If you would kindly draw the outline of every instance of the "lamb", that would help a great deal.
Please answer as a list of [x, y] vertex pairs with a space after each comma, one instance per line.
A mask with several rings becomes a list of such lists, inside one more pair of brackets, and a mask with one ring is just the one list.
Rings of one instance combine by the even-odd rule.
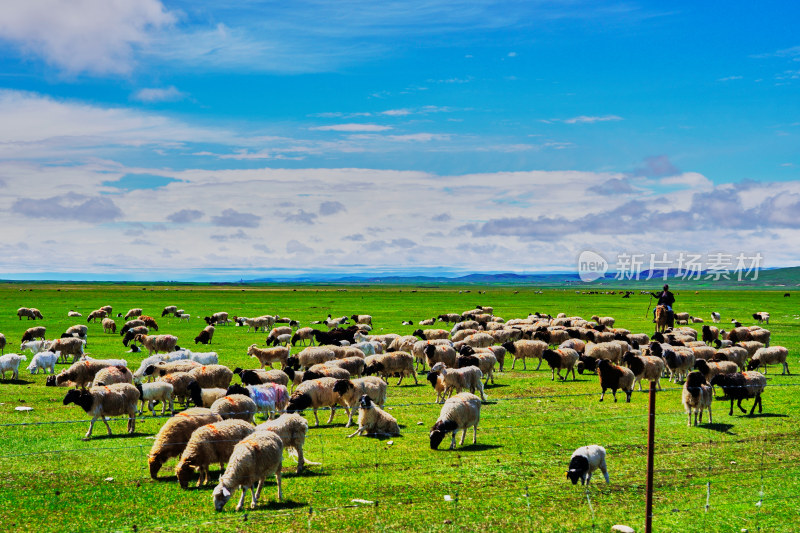
[[133, 378], [132, 374], [128, 368], [124, 366], [119, 365], [117, 366], [108, 366], [100, 370], [96, 373], [92, 383], [92, 387], [105, 385], [109, 385], [117, 383], [133, 383]]
[[535, 340], [520, 340], [513, 342], [509, 342], [502, 345], [506, 350], [514, 356], [512, 367], [513, 370], [518, 359], [523, 359], [523, 369], [526, 370], [526, 359], [531, 358], [538, 358], [539, 360], [536, 370], [540, 369], [543, 351], [549, 347], [546, 342]]
[[282, 370], [274, 369], [270, 370], [254, 369], [245, 370], [236, 367], [233, 372], [239, 376], [243, 385], [256, 385], [268, 383], [274, 383], [283, 385], [288, 387], [290, 379], [289, 375]]
[[36, 374], [40, 368], [47, 374], [47, 370], [50, 369], [50, 374], [54, 374], [54, 370], [58, 357], [54, 352], [48, 351], [43, 351], [35, 354], [30, 364], [27, 368], [31, 374]]
[[190, 399], [195, 406], [200, 407], [205, 407], [209, 408], [219, 399], [224, 397], [229, 394], [226, 388], [203, 388], [195, 381], [191, 381], [187, 387], [188, 394]]
[[623, 358], [623, 361], [634, 374], [635, 378], [633, 386], [638, 382], [640, 391], [643, 390], [641, 382], [643, 379], [651, 382], [655, 382], [656, 389], [661, 390], [660, 381], [665, 369], [665, 364], [662, 358], [651, 356], [639, 356], [629, 351]]
[[101, 320], [107, 317], [107, 312], [102, 309], [92, 311], [87, 318], [87, 323], [94, 321]]
[[447, 330], [441, 329], [428, 329], [424, 330], [420, 329], [416, 329], [411, 335], [417, 336], [424, 340], [445, 339], [449, 338], [450, 334]]
[[152, 382], [154, 383], [136, 384], [135, 386], [139, 393], [141, 404], [138, 413], [143, 413], [145, 402], [147, 402], [150, 411], [155, 416], [154, 406], [156, 402], [162, 402], [162, 410], [161, 415], [164, 416], [168, 405], [171, 414], [174, 414], [174, 410], [173, 393], [174, 389], [171, 384], [164, 382]]
[[[333, 377], [337, 379], [349, 379], [352, 375], [347, 369], [331, 365], [332, 361], [324, 364], [314, 365], [304, 372], [304, 375], [302, 381], [306, 381], [323, 377]], [[363, 366], [364, 361], [360, 360]]]
[[345, 427], [351, 427], [355, 408], [362, 396], [367, 395], [381, 408], [385, 405], [387, 389], [387, 384], [381, 379], [376, 377], [369, 376], [353, 380], [345, 379], [338, 380], [334, 383], [333, 390], [338, 396], [337, 403], [349, 409], [348, 416], [348, 421]]
[[11, 372], [11, 380], [17, 380], [19, 377], [19, 365], [21, 361], [27, 361], [27, 356], [11, 353], [0, 356], [0, 374], [2, 375], [2, 379], [5, 380], [5, 376], [6, 372]]
[[759, 324], [766, 322], [766, 324], [770, 324], [769, 323], [770, 314], [766, 312], [760, 312], [752, 314], [753, 318], [759, 322]]
[[768, 364], [778, 364], [782, 365], [783, 369], [782, 375], [790, 374], [787, 361], [788, 352], [787, 348], [780, 346], [772, 346], [758, 349], [749, 362], [747, 368], [749, 371], [756, 370], [761, 366], [764, 366], [766, 374]]
[[273, 345], [277, 346], [280, 344], [286, 344], [284, 335], [289, 335], [289, 340], [291, 340], [292, 328], [287, 326], [282, 326], [273, 328], [269, 333], [266, 342], [267, 346]]
[[475, 395], [465, 392], [456, 395], [446, 400], [440, 412], [439, 417], [429, 433], [431, 449], [436, 450], [447, 433], [452, 433], [450, 450], [455, 449], [455, 441], [457, 430], [464, 430], [459, 445], [463, 446], [467, 429], [473, 426], [473, 444], [477, 443], [477, 429], [480, 417], [481, 400]]
[[17, 310], [17, 315], [20, 321], [24, 315], [27, 320], [43, 319], [43, 317], [39, 310], [35, 308], [28, 308], [22, 307]]
[[607, 327], [613, 327], [615, 320], [613, 317], [600, 317], [597, 315], [595, 315], [590, 318], [598, 324]]
[[626, 393], [626, 401], [630, 403], [635, 378], [634, 374], [630, 369], [616, 365], [605, 359], [600, 359], [597, 363], [597, 372], [599, 376], [602, 390], [600, 401], [603, 402], [605, 391], [610, 388], [614, 397], [614, 401], [617, 402], [616, 391], [619, 389]]
[[[298, 464], [296, 473], [301, 474], [303, 470], [306, 462], [303, 454], [303, 448], [308, 430], [308, 422], [301, 416], [297, 414], [291, 414], [285, 413], [276, 419], [267, 421], [256, 426], [256, 433], [263, 431], [271, 431], [279, 436], [285, 449], [291, 448], [295, 450]], [[320, 464], [310, 462], [308, 464]]]
[[589, 445], [578, 448], [574, 451], [571, 457], [566, 477], [571, 480], [574, 486], [579, 479], [582, 485], [588, 485], [595, 470], [599, 468], [604, 476], [606, 483], [610, 483], [606, 462], [606, 451], [602, 446], [596, 445]]
[[706, 382], [710, 382], [715, 375], [721, 374], [734, 373], [738, 371], [738, 367], [736, 363], [729, 361], [713, 362], [715, 361], [707, 361], [703, 359], [695, 360], [694, 368], [701, 373]]
[[21, 343], [20, 347], [20, 351], [24, 351], [28, 350], [34, 355], [42, 351], [44, 351], [49, 343], [49, 341], [43, 340], [37, 341], [30, 341]]
[[431, 371], [427, 373], [426, 379], [431, 385], [434, 390], [437, 394], [436, 399], [436, 403], [443, 403], [446, 398], [445, 393], [447, 389], [447, 385], [445, 384], [444, 379], [440, 372], [435, 372]]
[[[308, 408], [313, 408], [316, 426], [320, 426], [317, 411], [321, 407], [331, 407], [331, 413], [327, 423], [331, 424], [336, 408], [336, 404], [340, 396], [333, 390], [337, 380], [329, 377], [321, 378], [304, 382], [299, 385], [291, 396], [286, 411], [289, 413], [296, 413]], [[349, 417], [349, 408], [345, 405], [345, 409]]]
[[[291, 345], [294, 347], [297, 341], [309, 341], [312, 346], [314, 342], [313, 328], [307, 327], [297, 329], [291, 339]], [[305, 345], [305, 343], [302, 344]]]
[[57, 375], [48, 377], [46, 384], [48, 386], [63, 386], [70, 382], [75, 384], [75, 388], [86, 388], [93, 380], [96, 374], [102, 369], [108, 366], [112, 366], [108, 362], [99, 360], [88, 360], [86, 361], [78, 361], [74, 363], [68, 368], [62, 371]]
[[730, 374], [719, 374], [713, 377], [710, 385], [714, 386], [718, 385], [721, 386], [727, 399], [731, 401], [729, 416], [733, 415], [733, 406], [734, 400], [737, 400], [737, 406], [743, 413], [747, 411], [741, 405], [742, 400], [748, 398], [755, 398], [754, 403], [749, 414], [752, 415], [756, 407], [759, 406], [759, 413], [762, 413], [762, 405], [761, 396], [766, 386], [766, 377], [758, 372], [746, 371], [746, 372]]
[[82, 314], [79, 312], [72, 310], [71, 309], [68, 313], [68, 317], [82, 317]]
[[360, 404], [358, 422], [358, 429], [347, 437], [350, 438], [358, 435], [397, 436], [400, 434], [399, 427], [396, 419], [378, 406], [373, 403], [369, 395], [365, 394], [360, 397]]
[[155, 440], [148, 456], [149, 470], [152, 479], [157, 479], [157, 475], [161, 467], [170, 457], [179, 457], [184, 450], [194, 430], [204, 425], [223, 421], [220, 416], [211, 412], [210, 409], [198, 408], [192, 408], [184, 411], [167, 420], [156, 435]]
[[[559, 377], [562, 381], [566, 381], [570, 371], [572, 371], [574, 381], [576, 379], [574, 367], [578, 360], [579, 356], [578, 352], [572, 349], [566, 348], [559, 348], [555, 350], [548, 349], [543, 351], [542, 357], [548, 364], [551, 368], [551, 380], [553, 382], [557, 371]], [[560, 369], [565, 369], [566, 373], [563, 379], [560, 373]]]
[[178, 309], [177, 306], [166, 306], [165, 308], [164, 306], [161, 316], [162, 318], [166, 316], [171, 314], [172, 315], [176, 314]]
[[261, 385], [250, 385], [246, 386], [236, 385], [231, 385], [227, 390], [227, 396], [239, 394], [249, 397], [255, 402], [257, 411], [261, 413], [267, 419], [271, 418], [273, 413], [277, 416], [280, 411], [283, 411], [288, 403], [289, 395], [286, 386], [272, 383]]
[[389, 376], [400, 374], [400, 378], [397, 384], [399, 386], [406, 375], [413, 377], [416, 386], [418, 383], [412, 355], [406, 352], [394, 352], [392, 353], [382, 354], [370, 356], [365, 359], [366, 367], [364, 371], [364, 375], [378, 374], [385, 379]]
[[208, 325], [222, 324], [226, 324], [228, 321], [228, 312], [216, 312], [212, 316], [208, 316], [204, 317], [204, 319]]
[[102, 320], [102, 324], [104, 332], [105, 333], [116, 333], [116, 324], [114, 320], [110, 318], [105, 318]]
[[446, 314], [441, 314], [437, 316], [437, 320], [447, 323], [451, 322], [455, 323], [461, 321], [461, 315], [456, 313], [444, 313]]
[[209, 325], [204, 328], [194, 340], [195, 344], [201, 343], [205, 345], [210, 344], [214, 334], [215, 328], [214, 326]]
[[142, 315], [143, 311], [142, 308], [131, 308], [124, 316], [124, 320], [128, 320], [134, 317], [138, 317]]
[[201, 365], [192, 369], [188, 372], [202, 388], [226, 388], [229, 386], [233, 376], [233, 372], [226, 366], [222, 365]]
[[63, 399], [63, 405], [74, 403], [82, 408], [88, 414], [92, 416], [89, 429], [82, 440], [88, 440], [91, 436], [94, 424], [99, 418], [107, 425], [108, 435], [113, 434], [106, 418], [107, 416], [128, 415], [128, 422], [127, 429], [129, 434], [133, 434], [135, 427], [136, 406], [139, 399], [139, 392], [133, 385], [125, 383], [118, 383], [113, 385], [92, 387], [88, 390], [71, 389]]
[[437, 363], [431, 368], [431, 372], [438, 372], [442, 377], [446, 386], [445, 395], [452, 395], [454, 391], [459, 392], [465, 389], [469, 389], [472, 394], [477, 389], [480, 393], [481, 400], [486, 401], [486, 398], [481, 380], [483, 375], [479, 368], [472, 366], [457, 369], [451, 368], [449, 369], [441, 363]]
[[[688, 426], [692, 427], [692, 412], [694, 412], [694, 425], [698, 426], [698, 412], [699, 414], [699, 422], [702, 423], [703, 410], [707, 408], [709, 417], [709, 424], [713, 423], [712, 418], [711, 405], [713, 398], [712, 387], [708, 385], [704, 376], [704, 372], [702, 371], [693, 371], [689, 373], [683, 387], [682, 398], [682, 402], [686, 412], [688, 413]], [[706, 362], [702, 360], [698, 362]]]
[[182, 313], [178, 315], [176, 315], [179, 320], [183, 320], [187, 322], [188, 323], [191, 317], [191, 315], [190, 314]]
[[245, 395], [238, 394], [227, 395], [215, 401], [210, 408], [212, 412], [219, 414], [224, 419], [237, 419], [252, 423], [254, 420], [254, 416], [257, 411], [257, 407], [254, 400]]
[[212, 494], [216, 511], [222, 511], [227, 502], [236, 490], [241, 487], [242, 494], [236, 508], [237, 512], [243, 508], [247, 490], [252, 492], [251, 509], [255, 509], [259, 497], [266, 477], [275, 474], [278, 490], [278, 501], [282, 500], [281, 478], [283, 443], [279, 436], [269, 431], [259, 431], [246, 438], [237, 444], [230, 455], [230, 464], [220, 479]]
[[148, 335], [140, 334], [133, 338], [149, 351], [149, 355], [161, 352], [170, 352], [174, 351], [178, 338], [172, 335]]
[[181, 455], [175, 470], [180, 486], [184, 489], [188, 488], [188, 482], [193, 470], [199, 470], [199, 477], [197, 483], [198, 487], [209, 480], [209, 466], [213, 463], [219, 463], [220, 470], [224, 470], [224, 464], [228, 462], [234, 448], [237, 443], [254, 432], [256, 428], [250, 423], [245, 421], [232, 419], [215, 422], [197, 428], [193, 433]]
[[[277, 362], [281, 363], [281, 368], [286, 368], [290, 352], [289, 348], [285, 346], [281, 346], [269, 348], [258, 348], [257, 344], [253, 344], [247, 349], [247, 354], [258, 359], [262, 369], [269, 364], [271, 369], [272, 363]], [[330, 359], [334, 359], [333, 355]]]
[[27, 329], [24, 333], [20, 342], [24, 343], [38, 338], [44, 340], [46, 332], [46, 326], [39, 326]]

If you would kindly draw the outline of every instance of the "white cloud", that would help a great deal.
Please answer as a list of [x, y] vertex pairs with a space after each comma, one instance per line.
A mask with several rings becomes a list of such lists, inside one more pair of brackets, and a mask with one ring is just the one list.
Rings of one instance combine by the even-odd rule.
[[148, 103], [165, 102], [177, 101], [183, 99], [186, 95], [173, 86], [165, 88], [143, 88], [133, 94], [133, 99]]
[[379, 132], [393, 129], [389, 126], [370, 124], [347, 123], [345, 124], [341, 124], [313, 127], [309, 128], [310, 130], [323, 131], [356, 132]]
[[581, 116], [574, 117], [561, 120], [567, 124], [589, 124], [597, 122], [620, 121], [624, 119], [616, 115], [592, 116], [581, 115]]
[[0, 39], [7, 41], [26, 54], [37, 56], [47, 63], [72, 74], [85, 72], [93, 74], [124, 74], [130, 72], [134, 64], [134, 52], [151, 40], [153, 32], [172, 25], [176, 20], [175, 16], [166, 10], [159, 0], [114, 1], [106, 0], [38, 0], [34, 1], [0, 2]]

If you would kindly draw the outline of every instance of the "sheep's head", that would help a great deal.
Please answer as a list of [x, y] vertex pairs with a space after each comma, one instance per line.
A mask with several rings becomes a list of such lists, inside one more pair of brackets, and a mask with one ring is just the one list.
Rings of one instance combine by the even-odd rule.
[[194, 471], [193, 467], [188, 460], [177, 463], [176, 470], [175, 469], [176, 476], [182, 489], [187, 489], [188, 487], [189, 481]]
[[566, 477], [570, 479], [573, 485], [577, 484], [577, 481], [580, 480], [583, 486], [584, 482], [584, 475], [588, 472], [589, 466], [588, 460], [585, 456], [579, 455], [571, 458]]
[[308, 371], [304, 372], [303, 377], [301, 381], [302, 382], [308, 381], [325, 377], [325, 375], [321, 373], [313, 371]]
[[312, 400], [310, 394], [302, 394], [294, 393], [290, 399], [286, 409], [287, 413], [295, 413], [300, 412], [312, 406]]
[[87, 412], [91, 409], [92, 401], [92, 396], [90, 392], [84, 389], [81, 390], [77, 389], [73, 389], [68, 392], [63, 400], [63, 405], [67, 405], [71, 403], [74, 403], [82, 408]]
[[250, 397], [250, 393], [249, 389], [241, 385], [237, 384], [234, 384], [229, 386], [226, 392], [226, 397], [235, 394], [239, 394]]
[[502, 344], [502, 347], [506, 349], [506, 351], [512, 354], [516, 354], [516, 346], [514, 342], [509, 341], [507, 342]]
[[432, 450], [436, 450], [448, 432], [452, 432], [458, 429], [457, 423], [449, 420], [445, 421], [440, 420], [435, 423], [429, 435], [430, 441], [430, 446]]
[[457, 358], [457, 368], [464, 368], [470, 366], [480, 367], [480, 363], [479, 359], [473, 356], [461, 356]]
[[162, 457], [158, 454], [148, 456], [149, 469], [150, 473], [152, 479], [157, 479], [157, 475], [161, 467], [164, 463], [166, 459]]
[[291, 356], [293, 357], [288, 357], [286, 361], [286, 365], [287, 369], [290, 369], [299, 370], [300, 367], [299, 358], [295, 356]]
[[220, 483], [214, 489], [212, 494], [215, 508], [216, 512], [221, 512], [226, 504], [230, 499], [232, 495], [230, 490]]
[[413, 330], [412, 335], [414, 336], [421, 337], [419, 338], [424, 338], [424, 334], [422, 329], [418, 329], [414, 331]]
[[384, 367], [383, 363], [379, 362], [375, 362], [365, 367], [364, 371], [364, 375], [372, 375], [383, 371], [385, 367]]
[[435, 388], [438, 380], [439, 374], [438, 372], [432, 372], [432, 371], [427, 373], [426, 377], [427, 381], [431, 384], [431, 386]]
[[756, 370], [759, 366], [759, 361], [757, 360], [752, 359], [748, 362], [747, 369], [748, 371], [752, 371]]
[[362, 395], [359, 402], [360, 404], [360, 408], [363, 409], [369, 409], [373, 408], [373, 404], [371, 399], [368, 394], [363, 394], [365, 395]]
[[346, 394], [349, 390], [354, 390], [354, 384], [349, 380], [341, 379], [336, 381], [333, 387], [333, 391], [337, 394], [342, 395]]
[[45, 385], [48, 386], [56, 386], [56, 375], [52, 374], [46, 378], [46, 382]]

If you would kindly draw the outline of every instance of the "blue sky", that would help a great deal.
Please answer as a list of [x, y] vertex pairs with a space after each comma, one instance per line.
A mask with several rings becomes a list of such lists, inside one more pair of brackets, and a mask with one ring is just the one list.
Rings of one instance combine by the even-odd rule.
[[[526, 271], [572, 269], [580, 252], [589, 248], [612, 258], [622, 252], [762, 253], [766, 266], [797, 265], [799, 220], [800, 44], [796, 29], [800, 7], [784, 2], [745, 3], [412, 1], [394, 2], [238, 2], [220, 8], [219, 2], [51, 0], [0, 5], [0, 210], [5, 235], [0, 244], [0, 273], [86, 273], [107, 276], [193, 277], [188, 273], [241, 271], [245, 276], [277, 269], [348, 272], [389, 270]], [[60, 256], [55, 266], [40, 258]]]

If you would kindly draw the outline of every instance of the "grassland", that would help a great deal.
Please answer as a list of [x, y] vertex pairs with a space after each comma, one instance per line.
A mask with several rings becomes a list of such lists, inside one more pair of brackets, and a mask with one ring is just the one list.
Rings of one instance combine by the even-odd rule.
[[[4, 531], [148, 531], [152, 530], [201, 531], [395, 530], [406, 531], [608, 531], [612, 524], [623, 523], [643, 531], [647, 413], [647, 393], [635, 393], [632, 403], [599, 402], [599, 385], [594, 374], [563, 383], [551, 382], [549, 370], [510, 371], [510, 360], [487, 394], [476, 445], [436, 453], [428, 448], [428, 431], [438, 414], [433, 393], [421, 374], [419, 386], [390, 383], [388, 407], [401, 424], [402, 436], [388, 441], [369, 438], [345, 439], [344, 413], [337, 414], [333, 424], [311, 429], [306, 446], [306, 457], [323, 464], [295, 477], [293, 461], [284, 461], [284, 501], [276, 503], [274, 482], [268, 482], [256, 511], [214, 513], [210, 487], [181, 491], [167, 463], [158, 482], [148, 476], [146, 455], [164, 419], [140, 416], [134, 436], [124, 434], [124, 421], [111, 422], [115, 435], [106, 438], [102, 425], [95, 426], [96, 439], [81, 442], [89, 421], [78, 407], [61, 405], [65, 390], [44, 387], [45, 376], [21, 372], [19, 381], [0, 382], [0, 522]], [[676, 308], [706, 318], [713, 310], [750, 324], [750, 312], [770, 311], [773, 343], [789, 347], [791, 376], [781, 376], [771, 367], [762, 416], [728, 416], [727, 402], [714, 403], [714, 424], [688, 429], [677, 386], [658, 394], [654, 520], [655, 531], [800, 531], [796, 499], [800, 486], [798, 349], [800, 345], [796, 297], [784, 298], [781, 291], [679, 291]], [[646, 296], [580, 295], [570, 290], [499, 287], [388, 288], [240, 287], [0, 284], [0, 328], [13, 352], [23, 331], [35, 323], [17, 320], [15, 312], [22, 305], [41, 309], [51, 338], [77, 321], [66, 317], [70, 308], [87, 314], [102, 305], [113, 305], [115, 314], [136, 306], [157, 317], [163, 333], [176, 334], [185, 347], [204, 325], [199, 317], [224, 309], [232, 315], [279, 314], [307, 322], [333, 314], [371, 313], [377, 332], [411, 333], [413, 326], [400, 326], [402, 319], [418, 321], [444, 312], [459, 312], [479, 304], [493, 306], [496, 314], [507, 319], [538, 312], [616, 316], [618, 326], [651, 333]], [[612, 484], [594, 483], [588, 491], [571, 485], [563, 476], [572, 450], [589, 442], [606, 446]], [[263, 343], [265, 335], [230, 326], [218, 328], [211, 347], [228, 366], [254, 367], [244, 350], [253, 342]], [[100, 324], [91, 324], [87, 351], [94, 357], [125, 357], [134, 368], [142, 358], [126, 353], [118, 335], [104, 335]], [[177, 305], [193, 316], [189, 323], [158, 317], [164, 305]], [[15, 406], [33, 406], [33, 412], [16, 412]], [[353, 503], [354, 498], [375, 503]]]

